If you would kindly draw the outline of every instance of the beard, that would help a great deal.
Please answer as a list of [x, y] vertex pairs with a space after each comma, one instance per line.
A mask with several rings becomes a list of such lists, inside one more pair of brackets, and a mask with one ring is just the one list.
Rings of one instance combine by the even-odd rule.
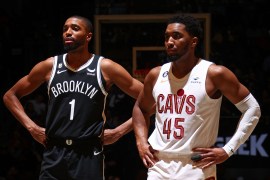
[[64, 51], [69, 52], [76, 49], [81, 45], [77, 43], [73, 44], [64, 44]]
[[173, 62], [179, 59], [180, 57], [180, 55], [179, 54], [175, 54], [173, 55], [168, 55], [167, 58], [169, 62]]
[[82, 40], [80, 41], [74, 41], [73, 43], [69, 44], [64, 44], [64, 51], [67, 52], [68, 52], [78, 49], [78, 47], [82, 46], [84, 42]]
[[189, 47], [187, 43], [180, 48], [182, 49], [176, 52], [171, 54], [167, 54], [167, 58], [169, 62], [173, 62], [180, 59], [181, 58], [187, 54], [189, 50]]

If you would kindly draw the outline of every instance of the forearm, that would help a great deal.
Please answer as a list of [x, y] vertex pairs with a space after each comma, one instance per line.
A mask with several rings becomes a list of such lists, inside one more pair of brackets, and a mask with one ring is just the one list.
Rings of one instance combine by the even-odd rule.
[[133, 128], [132, 123], [132, 118], [128, 119], [128, 120], [117, 127], [115, 129], [118, 133], [120, 136], [121, 137], [130, 132], [130, 130], [131, 132]]
[[29, 131], [36, 125], [29, 117], [25, 112], [23, 107], [19, 100], [15, 95], [8, 91], [4, 96], [3, 99], [5, 105], [17, 120]]
[[242, 144], [246, 141], [253, 131], [257, 124], [261, 115], [260, 107], [256, 100], [255, 99], [250, 93], [245, 99], [240, 102], [236, 104], [236, 106], [242, 113], [238, 126], [235, 133], [231, 139], [229, 141], [223, 148], [227, 153], [230, 156], [239, 148], [241, 144]]
[[146, 123], [141, 124], [143, 123], [137, 124], [139, 123], [134, 123], [133, 126], [134, 131], [136, 139], [137, 146], [139, 146], [139, 145], [148, 143], [148, 128], [146, 124]]
[[133, 127], [136, 139], [137, 145], [143, 144], [148, 142], [148, 132], [150, 121], [150, 117], [148, 115], [144, 114], [140, 111], [139, 107], [134, 107], [133, 112], [133, 119], [132, 124], [133, 122]]

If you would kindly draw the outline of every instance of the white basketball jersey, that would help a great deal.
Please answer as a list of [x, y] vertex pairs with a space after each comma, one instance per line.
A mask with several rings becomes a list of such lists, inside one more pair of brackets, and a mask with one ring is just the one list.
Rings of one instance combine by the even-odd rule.
[[192, 148], [197, 147], [209, 147], [213, 146], [216, 140], [218, 132], [220, 112], [222, 97], [218, 99], [212, 99], [207, 95], [205, 86], [208, 67], [213, 63], [205, 60], [200, 60], [200, 62], [193, 68], [191, 72], [181, 79], [178, 79], [172, 74], [171, 63], [167, 63], [163, 65], [160, 71], [159, 76], [152, 92], [157, 105], [156, 114], [155, 129], [149, 138], [149, 142], [153, 148], [162, 152], [174, 153], [186, 155], [192, 153]]

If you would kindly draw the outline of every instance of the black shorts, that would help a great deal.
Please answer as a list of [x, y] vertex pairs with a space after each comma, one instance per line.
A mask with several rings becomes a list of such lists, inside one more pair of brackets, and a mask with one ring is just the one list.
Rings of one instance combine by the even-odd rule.
[[41, 165], [41, 169], [39, 179], [42, 180], [93, 180], [104, 180], [104, 158], [103, 149], [101, 145], [85, 149], [77, 148], [71, 148], [64, 146], [58, 146], [54, 145], [46, 148], [43, 154], [43, 159]]

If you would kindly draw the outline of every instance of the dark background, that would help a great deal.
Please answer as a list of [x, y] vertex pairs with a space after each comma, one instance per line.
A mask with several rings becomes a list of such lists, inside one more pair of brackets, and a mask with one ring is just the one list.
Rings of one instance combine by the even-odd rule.
[[[187, 13], [211, 13], [211, 45], [210, 60], [218, 64], [224, 65], [233, 71], [242, 83], [247, 86], [257, 99], [262, 108], [262, 116], [258, 125], [252, 135], [237, 153], [223, 164], [218, 165], [218, 180], [258, 180], [270, 180], [269, 166], [270, 158], [269, 120], [270, 86], [270, 8], [265, 0], [221, 0], [217, 1], [209, 0], [125, 0], [102, 0], [88, 1], [84, 0], [57, 2], [52, 0], [40, 1], [13, 0], [1, 2], [0, 11], [0, 72], [2, 77], [0, 90], [1, 96], [20, 78], [28, 73], [35, 64], [48, 57], [62, 52], [62, 26], [67, 17], [76, 14], [88, 17], [94, 23], [94, 15], [127, 14], [164, 14]], [[1, 99], [0, 111], [0, 179], [37, 179], [41, 160], [42, 146], [36, 143], [29, 134], [16, 120], [4, 106]], [[114, 144], [105, 147], [106, 156], [105, 160], [106, 164], [105, 171], [107, 179], [118, 180], [145, 179], [145, 170], [138, 156], [133, 131]], [[130, 55], [131, 49], [123, 50], [127, 43], [132, 46], [137, 43], [141, 44], [154, 43], [163, 45], [163, 36], [159, 37], [152, 34], [147, 34], [143, 26], [137, 26], [136, 34], [132, 34], [128, 31], [119, 31], [117, 27], [111, 26], [101, 30], [108, 36], [102, 37], [103, 50], [102, 55], [111, 58], [126, 67], [129, 71], [133, 61], [127, 61], [124, 57]], [[134, 101], [125, 95], [114, 86], [108, 100], [107, 127], [112, 128], [123, 122], [131, 116], [131, 111]], [[30, 116], [40, 124], [44, 121], [44, 107], [47, 102], [46, 85], [43, 85], [32, 94], [23, 98], [22, 102]], [[232, 135], [236, 127], [239, 114], [235, 107], [224, 99], [222, 106], [219, 137], [217, 145], [222, 145], [222, 141]], [[153, 32], [164, 31], [158, 27], [153, 26]], [[35, 103], [41, 109], [34, 110], [31, 103]], [[89, 48], [94, 53], [94, 38]], [[110, 52], [117, 52], [117, 57]]]

